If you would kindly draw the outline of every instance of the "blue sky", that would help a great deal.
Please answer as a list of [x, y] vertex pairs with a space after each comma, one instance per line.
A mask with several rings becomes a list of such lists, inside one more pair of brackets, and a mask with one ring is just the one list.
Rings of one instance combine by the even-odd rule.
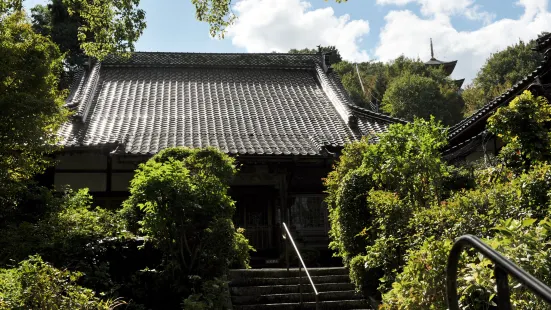
[[[391, 60], [401, 55], [425, 59], [429, 57], [429, 37], [434, 39], [436, 57], [442, 60], [459, 60], [453, 77], [471, 80], [490, 54], [517, 42], [534, 38], [542, 31], [551, 31], [551, 14], [548, 7], [549, 0], [349, 0], [345, 3], [338, 4], [331, 0], [232, 0], [232, 6], [239, 19], [228, 31], [225, 40], [214, 39], [209, 36], [208, 25], [195, 20], [194, 8], [189, 0], [142, 0], [140, 5], [146, 12], [147, 28], [137, 44], [138, 51], [211, 52], [284, 52], [292, 48], [314, 47], [318, 45], [336, 45], [345, 59], [353, 61]], [[28, 7], [47, 0], [28, 0], [24, 3]]]

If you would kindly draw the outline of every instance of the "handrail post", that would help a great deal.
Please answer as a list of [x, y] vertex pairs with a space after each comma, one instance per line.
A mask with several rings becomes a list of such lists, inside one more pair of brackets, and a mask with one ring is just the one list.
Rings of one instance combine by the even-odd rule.
[[[286, 224], [283, 222], [283, 226], [286, 232], [283, 234], [283, 238], [288, 240], [292, 244], [294, 249], [297, 254], [300, 263], [298, 266], [299, 280], [299, 284], [300, 308], [304, 307], [303, 306], [303, 298], [302, 294], [303, 290], [302, 285], [302, 277], [301, 273], [302, 271], [302, 267], [304, 267], [305, 272], [308, 279], [313, 289], [314, 295], [315, 293], [316, 310], [319, 310], [319, 294], [317, 290], [299, 251], [294, 241]], [[289, 274], [289, 262], [288, 257], [287, 242], [286, 245], [286, 251], [287, 269]]]
[[496, 278], [497, 294], [497, 303], [498, 309], [503, 310], [512, 310], [510, 299], [510, 294], [508, 280], [508, 275], [506, 271], [499, 267], [499, 265], [495, 264], [494, 273]]
[[315, 294], [316, 310], [320, 310], [319, 305], [319, 295], [317, 294]]
[[289, 275], [289, 259], [288, 246], [288, 242], [285, 242], [285, 250], [286, 262], [287, 272]]
[[303, 300], [302, 291], [303, 293], [302, 284], [302, 278], [301, 271], [301, 267], [299, 264], [299, 270], [298, 268], [299, 276], [299, 289], [300, 299], [300, 303], [301, 309], [303, 304]]
[[480, 239], [472, 235], [464, 235], [455, 240], [448, 257], [446, 287], [448, 310], [459, 310], [459, 302], [457, 292], [457, 279], [458, 265], [461, 254], [465, 246], [470, 246], [494, 263], [494, 273], [496, 278], [497, 294], [497, 304], [499, 310], [503, 309], [508, 310], [512, 309], [510, 299], [510, 294], [508, 280], [509, 275], [514, 278], [527, 288], [546, 302], [551, 305], [551, 289], [546, 285], [536, 278], [528, 273], [501, 254], [489, 246]]

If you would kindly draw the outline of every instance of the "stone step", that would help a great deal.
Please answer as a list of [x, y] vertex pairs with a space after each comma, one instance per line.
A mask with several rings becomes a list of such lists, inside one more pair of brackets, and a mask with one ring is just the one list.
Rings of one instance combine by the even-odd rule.
[[[300, 303], [279, 303], [267, 304], [245, 305], [234, 305], [234, 310], [253, 310], [257, 309], [262, 310], [283, 310], [316, 309], [316, 302], [304, 302], [301, 307]], [[340, 309], [344, 310], [359, 309], [372, 309], [369, 305], [367, 301], [359, 299], [353, 300], [324, 301], [319, 303], [319, 310], [329, 310]]]
[[[259, 278], [268, 278], [291, 277], [297, 277], [299, 273], [297, 268], [290, 268], [288, 272], [285, 268], [264, 268], [262, 269], [233, 269], [229, 271], [229, 277], [233, 279], [244, 278], [252, 278], [250, 277]], [[343, 267], [333, 267], [329, 268], [308, 268], [308, 271], [311, 276], [342, 275], [348, 275], [348, 270]], [[305, 276], [306, 274], [303, 268], [300, 273]]]
[[[231, 292], [232, 296], [240, 296], [263, 295], [274, 294], [299, 293], [299, 285], [270, 285], [268, 286], [258, 286], [236, 287], [230, 287]], [[343, 291], [354, 290], [354, 285], [350, 283], [322, 283], [320, 284], [316, 284], [316, 288], [318, 292], [337, 291]], [[305, 284], [302, 284], [304, 294], [305, 293], [309, 293], [314, 291], [309, 283]]]
[[[253, 277], [241, 277], [237, 278], [231, 277], [230, 286], [236, 287], [245, 286], [256, 286], [279, 285], [295, 285], [299, 284], [300, 278], [298, 277], [287, 277], [283, 278], [279, 277], [276, 278], [262, 277], [257, 278]], [[312, 279], [315, 285], [325, 283], [349, 283], [349, 279], [348, 275], [327, 275], [323, 276], [312, 276]], [[302, 284], [307, 284], [310, 282], [306, 276], [302, 276]]]
[[[295, 303], [300, 301], [301, 297], [301, 293], [288, 293], [286, 294], [271, 294], [267, 295], [245, 296], [236, 296], [232, 297], [232, 301], [233, 305], [245, 305], [262, 304], [285, 303]], [[347, 291], [338, 291], [320, 292], [318, 296], [319, 301], [326, 301], [349, 300], [362, 299], [362, 296], [356, 293], [355, 290], [349, 290]], [[316, 297], [314, 293], [302, 293], [302, 302], [314, 302]]]

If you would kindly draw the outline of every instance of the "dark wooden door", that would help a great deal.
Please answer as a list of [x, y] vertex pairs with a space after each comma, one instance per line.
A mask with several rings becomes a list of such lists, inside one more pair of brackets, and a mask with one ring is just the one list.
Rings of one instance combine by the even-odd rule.
[[232, 187], [231, 193], [232, 197], [236, 202], [236, 211], [234, 217], [234, 223], [236, 227], [241, 227], [245, 229], [245, 235], [249, 240], [251, 245], [258, 249], [267, 249], [275, 247], [275, 243], [273, 230], [275, 221], [274, 208], [275, 191], [273, 187], [263, 186], [242, 186], [238, 187]]

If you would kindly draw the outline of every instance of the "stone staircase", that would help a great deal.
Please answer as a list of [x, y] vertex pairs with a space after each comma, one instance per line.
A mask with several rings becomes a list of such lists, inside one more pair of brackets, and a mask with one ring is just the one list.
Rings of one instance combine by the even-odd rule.
[[[303, 307], [301, 308], [300, 301], [298, 268], [291, 268], [288, 273], [286, 269], [248, 269], [230, 270], [230, 285], [231, 297], [234, 310], [268, 309], [272, 310], [289, 309], [316, 309], [315, 294], [303, 269], [302, 273]], [[316, 268], [308, 269], [319, 295], [320, 309], [372, 309], [362, 297], [354, 291], [354, 286], [350, 283], [347, 269], [340, 267], [335, 268]]]

